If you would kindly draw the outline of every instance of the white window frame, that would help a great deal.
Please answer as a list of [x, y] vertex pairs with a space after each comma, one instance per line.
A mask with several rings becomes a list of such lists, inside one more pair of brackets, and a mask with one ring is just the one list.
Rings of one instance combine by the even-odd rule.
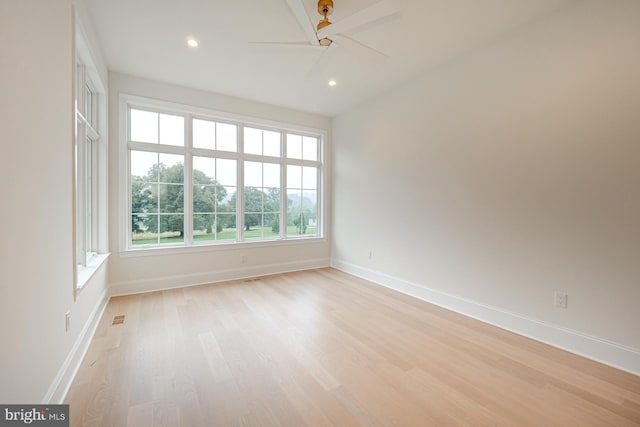
[[[75, 55], [74, 60], [74, 122], [75, 126], [73, 140], [73, 172], [74, 178], [73, 195], [74, 270], [74, 297], [87, 284], [100, 265], [105, 262], [108, 256], [107, 179], [107, 103], [105, 86], [101, 80], [93, 61], [85, 36], [80, 27], [76, 26], [74, 34]], [[91, 117], [87, 117], [86, 104], [86, 89], [91, 91]]]
[[[299, 244], [326, 242], [326, 217], [325, 206], [326, 190], [325, 156], [327, 132], [324, 130], [271, 121], [164, 101], [155, 100], [121, 93], [119, 101], [119, 139], [120, 143], [119, 160], [121, 173], [119, 177], [119, 222], [120, 226], [119, 241], [121, 256], [144, 256], [157, 254], [195, 252], [227, 249], [231, 246], [245, 245], [260, 246]], [[185, 177], [184, 242], [175, 244], [132, 245], [131, 214], [131, 197], [130, 150], [180, 154], [184, 154]], [[233, 159], [237, 161], [237, 175], [236, 240], [204, 241], [193, 241], [193, 219], [191, 165], [193, 156]], [[279, 236], [259, 239], [244, 237], [244, 161], [276, 163], [280, 165], [281, 172], [280, 183], [281, 197], [280, 230]], [[286, 230], [286, 172], [288, 164], [317, 167], [318, 172], [317, 189], [317, 235], [286, 236]], [[155, 143], [141, 143], [129, 141], [130, 130], [129, 113], [131, 108], [168, 114], [179, 115], [185, 118], [185, 147], [163, 145]], [[197, 148], [193, 147], [191, 128], [192, 119], [203, 119], [232, 124], [238, 127], [237, 152], [232, 152]], [[252, 127], [280, 133], [280, 157], [264, 156], [244, 153], [244, 127]], [[286, 157], [286, 133], [318, 138], [318, 161], [291, 159]]]

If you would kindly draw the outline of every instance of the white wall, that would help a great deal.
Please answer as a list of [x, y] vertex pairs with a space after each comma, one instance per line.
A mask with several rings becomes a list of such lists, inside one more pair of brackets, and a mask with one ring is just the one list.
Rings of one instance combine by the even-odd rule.
[[[333, 264], [339, 267], [390, 284], [404, 282], [483, 307], [569, 329], [631, 348], [636, 368], [640, 373], [640, 211], [640, 2], [633, 0], [575, 2], [555, 14], [428, 73], [380, 97], [334, 119]], [[568, 292], [569, 309], [552, 307], [554, 290]]]
[[[107, 269], [101, 269], [74, 302], [73, 288], [72, 147], [74, 125], [72, 72], [74, 67], [72, 1], [29, 0], [0, 2], [0, 137], [3, 161], [0, 170], [0, 193], [3, 199], [0, 214], [3, 242], [0, 248], [0, 403], [37, 403], [43, 401], [60, 401], [70, 373], [62, 369], [91, 314], [104, 299]], [[64, 315], [68, 309], [72, 315], [71, 331], [65, 332]]]
[[[124, 173], [119, 166], [119, 124], [118, 101], [120, 94], [133, 95], [262, 119], [318, 129], [330, 130], [331, 122], [329, 118], [245, 100], [153, 81], [116, 73], [110, 73], [110, 133], [111, 137], [110, 152], [110, 237], [112, 257], [110, 261], [110, 286], [112, 295], [132, 293], [187, 285], [204, 283], [328, 265], [330, 257], [329, 239], [303, 243], [289, 244], [279, 241], [277, 245], [252, 244], [228, 245], [201, 250], [184, 249], [180, 254], [171, 254], [136, 256], [120, 252], [119, 239], [122, 230], [120, 222], [120, 210], [125, 209], [118, 193], [119, 177]], [[247, 262], [241, 262], [244, 255]]]

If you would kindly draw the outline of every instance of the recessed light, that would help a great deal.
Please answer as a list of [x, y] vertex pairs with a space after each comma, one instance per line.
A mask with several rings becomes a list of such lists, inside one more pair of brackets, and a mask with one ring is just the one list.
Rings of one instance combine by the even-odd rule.
[[191, 47], [198, 47], [199, 44], [195, 39], [191, 38], [187, 40], [187, 44]]
[[332, 79], [328, 81], [328, 85], [332, 87], [337, 85], [337, 82], [333, 79]]

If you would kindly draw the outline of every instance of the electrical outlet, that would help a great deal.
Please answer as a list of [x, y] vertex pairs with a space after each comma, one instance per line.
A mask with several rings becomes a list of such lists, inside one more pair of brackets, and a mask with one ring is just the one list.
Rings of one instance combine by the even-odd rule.
[[567, 293], [559, 292], [556, 291], [554, 295], [554, 304], [556, 307], [567, 308], [567, 303], [568, 297]]
[[71, 319], [71, 315], [70, 311], [67, 311], [65, 314], [65, 332], [69, 332], [71, 324], [70, 325]]

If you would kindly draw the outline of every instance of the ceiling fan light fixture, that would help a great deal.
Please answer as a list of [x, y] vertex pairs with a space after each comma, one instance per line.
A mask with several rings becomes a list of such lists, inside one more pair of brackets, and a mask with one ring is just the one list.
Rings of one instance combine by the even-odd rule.
[[326, 46], [326, 47], [330, 46], [333, 42], [331, 39], [327, 38], [324, 38], [319, 40], [319, 44], [322, 46]]

